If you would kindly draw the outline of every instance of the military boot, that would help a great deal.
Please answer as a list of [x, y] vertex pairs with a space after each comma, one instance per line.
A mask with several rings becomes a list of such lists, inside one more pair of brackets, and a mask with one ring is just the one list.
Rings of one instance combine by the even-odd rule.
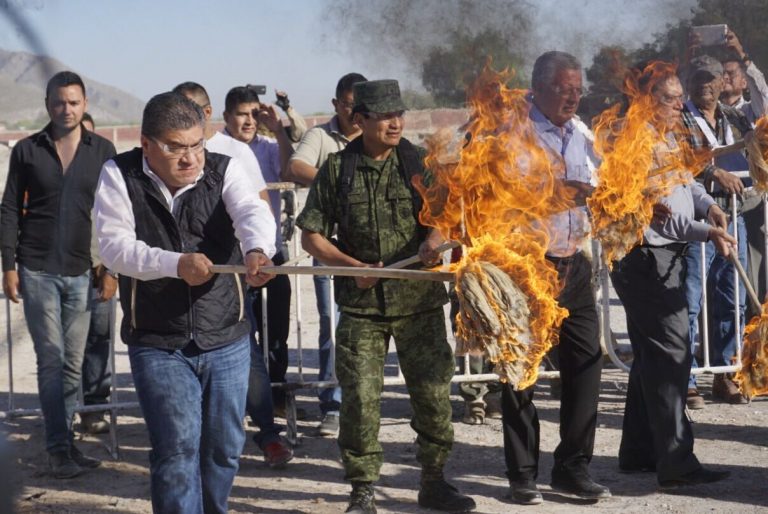
[[418, 504], [422, 507], [447, 512], [468, 512], [476, 509], [476, 502], [470, 497], [462, 494], [458, 492], [457, 488], [445, 481], [442, 471], [429, 470], [425, 469], [422, 473], [421, 482], [421, 487], [418, 496]]
[[369, 482], [352, 482], [352, 490], [348, 507], [345, 512], [347, 513], [366, 514], [376, 514], [377, 510], [375, 506], [375, 497], [373, 484]]

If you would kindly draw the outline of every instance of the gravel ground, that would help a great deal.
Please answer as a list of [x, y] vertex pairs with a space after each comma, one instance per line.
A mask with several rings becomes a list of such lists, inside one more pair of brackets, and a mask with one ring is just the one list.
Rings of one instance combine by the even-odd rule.
[[[604, 511], [609, 512], [768, 512], [767, 475], [768, 447], [768, 401], [759, 398], [746, 407], [711, 403], [708, 394], [706, 409], [693, 413], [697, 455], [704, 464], [732, 471], [731, 479], [717, 484], [660, 493], [653, 474], [625, 475], [617, 473], [617, 456], [627, 375], [607, 363], [603, 375], [594, 459], [590, 470], [596, 480], [610, 487], [614, 498], [596, 503], [574, 501], [553, 493], [548, 485], [553, 451], [558, 441], [558, 403], [550, 398], [548, 380], [540, 380], [537, 402], [541, 419], [541, 470], [539, 481], [546, 503], [538, 507], [518, 507], [505, 498], [507, 492], [500, 421], [488, 419], [484, 425], [470, 426], [460, 423], [463, 404], [458, 396], [453, 396], [456, 444], [446, 471], [450, 480], [476, 499], [479, 513], [500, 513], [527, 509], [548, 512]], [[13, 418], [0, 424], [14, 456], [2, 459], [0, 485], [10, 484], [16, 492], [16, 511], [24, 513], [150, 513], [147, 433], [138, 409], [120, 412], [117, 431], [120, 447], [119, 460], [109, 456], [109, 437], [84, 436], [79, 444], [86, 453], [105, 459], [102, 467], [71, 480], [55, 480], [48, 475], [42, 421], [39, 417]], [[335, 439], [313, 437], [313, 427], [320, 421], [314, 391], [299, 391], [298, 405], [308, 411], [310, 418], [300, 422], [296, 458], [283, 470], [268, 469], [257, 447], [248, 439], [230, 500], [231, 512], [288, 513], [339, 513], [345, 509], [349, 487], [344, 481]], [[404, 387], [385, 388], [380, 438], [385, 451], [385, 462], [377, 489], [379, 513], [422, 512], [415, 503], [420, 471], [415, 458], [414, 434], [409, 425], [411, 410]], [[37, 408], [35, 357], [18, 305], [11, 308], [15, 408]], [[301, 280], [303, 329], [305, 378], [312, 379], [316, 368], [316, 352], [310, 350], [318, 334], [311, 280]], [[127, 356], [123, 343], [116, 344], [116, 358], [120, 401], [134, 401]], [[6, 395], [9, 390], [7, 345], [0, 342], [0, 409], [7, 409]], [[620, 305], [611, 308], [611, 326], [623, 348], [627, 346]], [[0, 145], [0, 182], [4, 182], [8, 150]], [[396, 358], [391, 353], [386, 373], [396, 375]], [[703, 392], [708, 393], [712, 378], [705, 375], [700, 381]], [[299, 351], [292, 336], [291, 363], [297, 363]], [[7, 333], [5, 309], [0, 315], [0, 333]], [[297, 369], [294, 365], [289, 372], [297, 380]]]

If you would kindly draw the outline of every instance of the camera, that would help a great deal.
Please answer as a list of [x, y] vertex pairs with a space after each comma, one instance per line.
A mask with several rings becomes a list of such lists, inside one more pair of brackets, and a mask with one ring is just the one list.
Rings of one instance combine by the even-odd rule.
[[701, 46], [719, 46], [725, 44], [728, 31], [728, 26], [725, 24], [719, 24], [717, 25], [713, 25], [695, 26], [691, 28], [691, 37]]
[[253, 85], [249, 84], [248, 83], [247, 88], [251, 90], [256, 94], [262, 96], [260, 95], [265, 95], [267, 90], [265, 85]]

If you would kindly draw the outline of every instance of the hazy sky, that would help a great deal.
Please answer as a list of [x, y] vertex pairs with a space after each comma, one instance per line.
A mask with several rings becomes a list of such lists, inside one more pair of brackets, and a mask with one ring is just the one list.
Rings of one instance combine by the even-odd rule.
[[[365, 58], [365, 50], [352, 51], [342, 35], [329, 33], [321, 15], [328, 6], [325, 0], [125, 0], [0, 0], [0, 48], [11, 50], [42, 51], [88, 77], [120, 88], [144, 100], [185, 80], [198, 81], [208, 89], [216, 112], [221, 113], [225, 93], [231, 86], [247, 84], [267, 84], [270, 101], [274, 87], [287, 90], [294, 106], [303, 113], [331, 110], [330, 100], [338, 78], [345, 73], [356, 70], [370, 78], [399, 78], [404, 87], [419, 87], [418, 70], [409, 69], [402, 63]], [[687, 14], [695, 1], [632, 0], [625, 3], [608, 0], [530, 0], [538, 33], [529, 50], [532, 55], [554, 48], [572, 51], [589, 66], [596, 44], [619, 43], [639, 46], [676, 19]], [[23, 17], [42, 43], [42, 49], [32, 48], [19, 25], [12, 23], [5, 9], [10, 8]], [[325, 14], [343, 19], [351, 13], [331, 12]], [[360, 0], [359, 5], [362, 10], [373, 0]]]

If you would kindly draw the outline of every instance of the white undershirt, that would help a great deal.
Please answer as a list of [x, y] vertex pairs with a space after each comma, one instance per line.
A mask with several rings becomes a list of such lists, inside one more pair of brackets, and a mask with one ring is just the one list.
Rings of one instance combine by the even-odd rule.
[[[132, 206], [124, 179], [114, 160], [108, 160], [102, 168], [94, 204], [94, 211], [98, 242], [102, 261], [107, 268], [115, 272], [142, 280], [150, 280], [167, 277], [178, 278], [177, 267], [182, 254], [150, 246], [136, 238], [136, 229]], [[270, 258], [275, 252], [275, 224], [268, 204], [259, 198], [252, 179], [237, 159], [231, 159], [224, 175], [222, 197], [227, 212], [232, 219], [236, 235], [244, 251], [260, 247]], [[181, 194], [195, 187], [203, 175], [202, 171], [196, 182], [180, 189], [173, 195], [158, 176], [149, 169], [146, 160], [142, 159], [144, 172], [152, 179], [166, 200], [169, 211], [173, 213], [173, 203]]]

